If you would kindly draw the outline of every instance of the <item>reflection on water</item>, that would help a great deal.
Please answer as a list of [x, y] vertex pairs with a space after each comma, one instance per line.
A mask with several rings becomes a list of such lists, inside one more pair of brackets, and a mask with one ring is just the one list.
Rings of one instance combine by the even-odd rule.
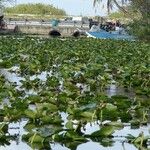
[[24, 129], [23, 128], [27, 122], [27, 121], [26, 119], [22, 119], [20, 122], [14, 123], [10, 123], [9, 126], [9, 134], [13, 136], [14, 135], [18, 136], [17, 137], [16, 140], [12, 141], [10, 141], [10, 145], [0, 146], [0, 150], [31, 150], [31, 148], [25, 143], [21, 141], [21, 138], [24, 133], [26, 133]]
[[64, 146], [59, 144], [60, 143], [56, 143], [54, 144], [50, 144], [52, 149], [53, 150], [71, 150], [69, 148], [65, 147]]
[[[9, 72], [9, 70], [4, 69], [0, 69], [0, 74], [4, 75], [7, 81], [11, 82], [16, 84], [16, 88], [19, 89], [22, 85], [21, 81], [25, 81], [25, 78], [21, 77], [15, 73], [13, 72], [14, 73]], [[116, 95], [124, 95], [132, 98], [133, 97], [136, 95], [132, 92], [134, 91], [125, 91], [125, 89], [120, 87], [118, 87], [114, 84], [112, 84], [107, 88], [106, 93], [109, 97]], [[44, 82], [47, 80], [47, 76], [51, 76], [52, 74], [51, 70], [50, 72], [48, 72], [45, 71], [40, 74], [31, 76], [30, 79], [31, 81], [37, 79], [39, 79]], [[86, 85], [77, 84], [77, 88], [78, 87], [82, 86], [83, 91], [86, 90], [84, 91], [89, 91], [89, 87]], [[36, 94], [36, 92], [32, 90], [27, 91], [26, 89], [26, 93], [27, 95]], [[17, 67], [12, 67], [11, 70], [15, 71], [19, 68]], [[62, 85], [62, 80], [60, 84]]]
[[[25, 81], [25, 78], [21, 77], [15, 73], [14, 72], [10, 73], [7, 69], [0, 69], [0, 74], [4, 76], [6, 79], [7, 80], [10, 82], [11, 82], [17, 85], [17, 86], [21, 86], [22, 85], [21, 81]], [[14, 68], [13, 67], [13, 69], [14, 69]]]
[[[139, 128], [140, 129], [130, 129], [129, 125], [128, 127], [124, 127], [124, 129], [117, 131], [114, 134], [114, 138], [111, 140], [114, 140], [113, 146], [109, 147], [106, 147], [102, 146], [100, 142], [94, 142], [90, 140], [88, 142], [81, 144], [78, 147], [77, 145], [77, 150], [110, 150], [108, 149], [113, 150], [136, 150], [138, 149], [131, 144], [125, 142], [124, 144], [123, 142], [124, 140], [124, 136], [128, 135], [126, 134], [131, 134], [135, 136], [138, 136], [141, 131], [143, 131], [145, 135], [149, 135], [148, 128], [144, 126]], [[23, 128], [27, 122], [28, 121], [24, 119], [19, 122], [15, 123], [10, 123], [9, 128], [10, 128], [9, 131], [10, 135], [18, 135], [17, 139], [14, 141], [12, 141], [10, 145], [6, 146], [2, 146], [1, 145], [0, 150], [31, 150], [31, 148], [25, 143], [21, 141], [21, 136], [26, 133], [24, 129]], [[86, 133], [91, 133], [99, 129], [99, 127], [98, 125], [93, 123], [91, 124], [88, 123], [86, 126]], [[53, 150], [70, 150], [70, 149], [58, 143], [51, 143], [50, 145], [52, 149]], [[124, 147], [126, 149], [123, 149], [123, 145]], [[150, 128], [150, 124], [148, 127]], [[63, 115], [65, 114], [64, 112]]]
[[124, 144], [125, 149], [123, 149], [122, 143], [121, 142], [117, 142], [112, 146], [114, 147], [104, 147], [99, 144], [101, 143], [95, 142], [90, 141], [90, 142], [85, 143], [78, 146], [77, 150], [138, 150], [132, 145], [127, 143]]
[[[142, 131], [145, 135], [149, 135], [149, 133], [150, 125], [147, 126], [143, 126], [138, 129], [133, 129], [132, 130], [130, 126], [126, 126], [121, 130], [117, 131], [112, 135], [114, 135], [113, 142], [111, 147], [103, 147], [101, 143], [97, 141], [97, 142], [89, 140], [88, 142], [77, 145], [77, 146], [76, 150], [136, 150], [138, 149], [132, 145], [134, 144], [124, 143], [122, 142], [125, 141], [125, 136], [129, 134], [131, 134], [134, 136], [138, 136]], [[24, 119], [23, 118], [20, 122], [14, 123], [10, 123], [9, 126], [9, 134], [12, 135], [16, 135], [17, 138], [13, 141], [10, 142], [10, 145], [6, 146], [0, 146], [0, 150], [29, 150], [33, 149], [24, 142], [22, 142], [21, 138], [23, 134], [27, 133], [26, 132], [23, 127], [25, 126], [28, 120]], [[15, 73], [14, 72], [10, 73], [5, 69], [0, 69], [0, 74], [4, 75], [6, 79], [10, 82], [15, 83], [17, 88], [18, 88], [22, 85], [21, 80], [25, 81], [25, 78], [19, 76]], [[134, 93], [132, 92], [127, 92], [122, 88], [118, 88], [113, 84], [106, 90], [106, 94], [109, 96], [118, 95], [124, 95], [132, 97], [134, 97]], [[91, 122], [93, 123], [87, 123], [84, 130], [81, 131], [86, 134], [90, 134], [100, 129], [99, 125], [95, 122]], [[49, 143], [52, 150], [72, 150], [64, 146], [58, 143]], [[46, 81], [48, 72], [42, 72], [41, 74], [32, 76], [31, 75], [30, 80], [34, 80], [34, 79], [38, 78], [43, 81]], [[61, 116], [63, 120], [63, 124], [66, 124], [67, 120], [67, 114], [63, 112], [60, 112]], [[28, 91], [28, 94], [32, 94], [35, 92], [33, 91]], [[36, 106], [31, 106], [30, 104], [30, 108], [34, 110]]]
[[122, 87], [118, 87], [114, 84], [112, 84], [107, 88], [106, 93], [109, 97], [116, 95], [122, 95], [132, 98], [136, 97], [135, 96], [134, 92], [131, 90], [132, 91], [127, 91], [123, 88]]
[[[134, 144], [130, 144], [122, 141], [125, 141], [125, 136], [129, 134], [131, 134], [134, 136], [138, 136], [142, 131], [146, 137], [146, 135], [149, 135], [150, 124], [147, 126], [143, 126], [138, 129], [131, 129], [131, 127], [127, 125], [121, 130], [116, 131], [113, 135], [115, 137], [113, 138], [112, 139], [112, 146], [108, 147], [110, 146], [105, 147], [103, 146], [102, 145], [100, 141], [99, 142], [91, 141], [89, 138], [89, 141], [85, 143], [80, 144], [77, 146], [77, 150], [136, 150], [138, 149], [132, 145]], [[25, 126], [28, 120], [27, 119], [23, 119], [19, 122], [15, 123], [10, 123], [9, 126], [9, 134], [12, 135], [17, 135], [17, 139], [14, 141], [12, 141], [10, 145], [6, 146], [2, 146], [1, 145], [0, 150], [32, 150], [32, 148], [27, 145], [27, 143], [22, 142], [21, 138], [23, 134], [25, 134], [27, 133], [24, 129], [23, 127]], [[100, 129], [99, 125], [95, 122], [91, 123], [87, 123], [87, 124], [85, 127], [84, 133], [89, 134], [94, 132]], [[62, 145], [58, 143], [49, 143], [51, 147], [52, 150], [72, 150]], [[63, 118], [64, 122], [65, 124], [67, 121], [67, 114], [63, 112], [61, 112], [62, 120]], [[123, 148], [124, 146], [124, 149]]]

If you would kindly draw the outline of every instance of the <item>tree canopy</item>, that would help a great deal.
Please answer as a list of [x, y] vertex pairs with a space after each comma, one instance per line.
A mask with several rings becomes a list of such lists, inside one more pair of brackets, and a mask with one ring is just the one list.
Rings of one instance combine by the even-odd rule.
[[127, 6], [132, 6], [132, 10], [133, 9], [140, 13], [142, 17], [150, 17], [150, 0], [106, 0], [108, 1], [104, 0], [93, 0], [93, 3], [94, 7], [97, 3], [101, 3], [105, 1], [106, 1], [106, 3], [108, 12], [109, 14], [114, 5], [116, 5], [119, 9], [125, 13], [128, 13], [128, 10], [125, 8], [128, 8], [124, 6], [124, 4], [128, 4], [125, 6], [129, 5]]

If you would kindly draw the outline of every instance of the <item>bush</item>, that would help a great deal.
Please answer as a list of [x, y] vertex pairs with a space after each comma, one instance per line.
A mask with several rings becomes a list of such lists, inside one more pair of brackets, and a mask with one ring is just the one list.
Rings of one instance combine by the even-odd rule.
[[144, 21], [144, 19], [139, 19], [141, 20], [134, 20], [134, 22], [129, 25], [131, 27], [130, 32], [132, 34], [139, 38], [141, 40], [149, 41], [150, 39], [150, 27], [149, 29], [150, 23], [149, 25], [148, 19]]
[[66, 12], [62, 9], [55, 8], [53, 5], [47, 5], [39, 3], [34, 4], [28, 3], [30, 4], [22, 4], [12, 7], [8, 7], [5, 9], [5, 13], [20, 14], [31, 14], [46, 15], [66, 15]]

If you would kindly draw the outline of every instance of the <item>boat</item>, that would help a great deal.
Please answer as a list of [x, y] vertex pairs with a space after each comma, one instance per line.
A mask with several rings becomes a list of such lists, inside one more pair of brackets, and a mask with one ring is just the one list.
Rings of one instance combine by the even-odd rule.
[[135, 37], [132, 36], [126, 33], [124, 30], [120, 32], [121, 31], [111, 31], [107, 32], [107, 31], [101, 29], [100, 31], [86, 31], [87, 38], [88, 37], [90, 37], [100, 39], [116, 39], [120, 40], [118, 39], [123, 40], [135, 40]]

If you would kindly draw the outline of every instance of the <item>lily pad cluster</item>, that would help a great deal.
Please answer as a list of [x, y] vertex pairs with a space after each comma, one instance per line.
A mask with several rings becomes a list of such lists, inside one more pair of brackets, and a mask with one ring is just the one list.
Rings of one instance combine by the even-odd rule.
[[[75, 39], [71, 38], [61, 39], [53, 39], [26, 37], [19, 37], [8, 36], [4, 37], [0, 37], [0, 107], [0, 138], [2, 143], [8, 145], [10, 140], [14, 138], [9, 135], [9, 124], [13, 122], [18, 122], [23, 118], [27, 119], [27, 124], [23, 127], [26, 132], [21, 139], [26, 142], [33, 148], [50, 149], [50, 143], [58, 142], [71, 149], [76, 149], [77, 146], [90, 140], [94, 141], [98, 141], [104, 146], [112, 146], [114, 142], [114, 132], [125, 128], [125, 123], [129, 123], [132, 128], [138, 128], [142, 125], [147, 125], [150, 120], [150, 62], [150, 44], [137, 41], [129, 41], [101, 40], [86, 38]], [[127, 142], [134, 144], [137, 147], [147, 147], [149, 138], [142, 133], [137, 137], [130, 135], [126, 136]], [[125, 93], [132, 93], [132, 96], [127, 94], [121, 95], [107, 95], [106, 91], [111, 90], [112, 85], [118, 88], [123, 88]], [[89, 134], [86, 133], [86, 125], [94, 123], [99, 126], [99, 130]], [[11, 74], [15, 74], [19, 79], [19, 83], [11, 81], [3, 71], [4, 70]], [[62, 113], [66, 113], [66, 120], [62, 117]]]

